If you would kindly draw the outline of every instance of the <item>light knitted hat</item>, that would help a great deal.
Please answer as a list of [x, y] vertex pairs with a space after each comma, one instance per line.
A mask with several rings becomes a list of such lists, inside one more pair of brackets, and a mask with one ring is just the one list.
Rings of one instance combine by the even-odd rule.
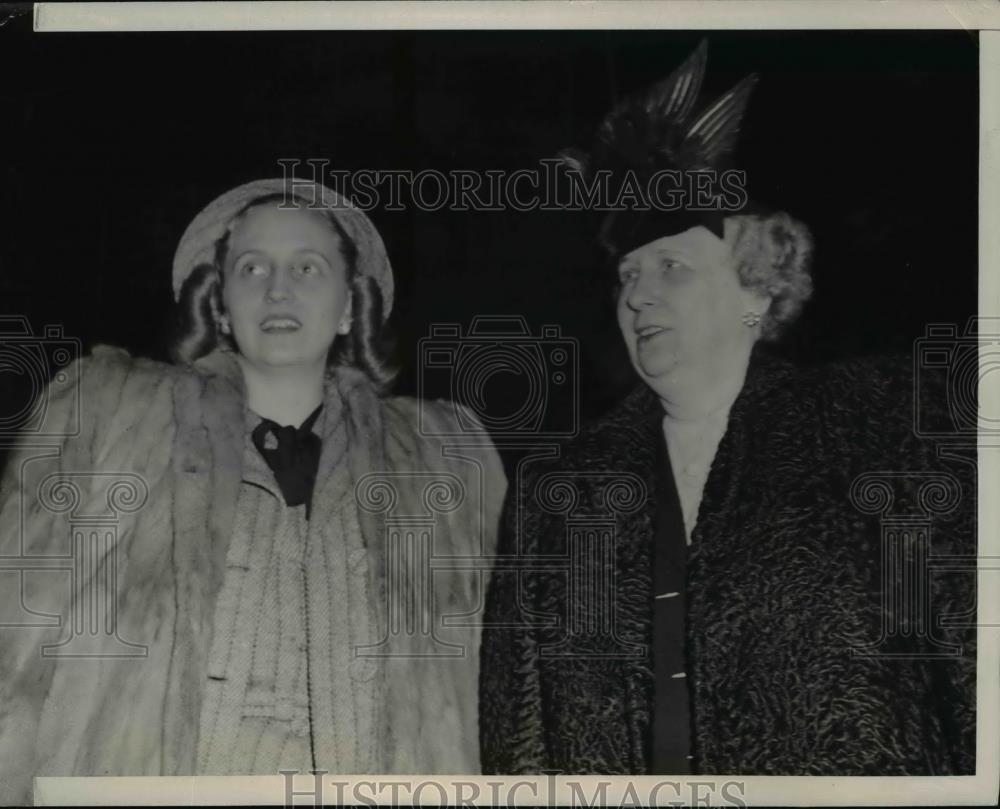
[[392, 270], [382, 239], [366, 214], [341, 195], [319, 183], [293, 178], [276, 178], [252, 181], [226, 192], [207, 205], [189, 224], [179, 242], [173, 261], [173, 288], [176, 301], [186, 279], [198, 265], [214, 263], [216, 243], [224, 236], [233, 217], [249, 203], [264, 196], [283, 193], [294, 197], [310, 208], [329, 210], [357, 247], [357, 273], [373, 277], [381, 290], [383, 322], [388, 317], [392, 307], [394, 288]]

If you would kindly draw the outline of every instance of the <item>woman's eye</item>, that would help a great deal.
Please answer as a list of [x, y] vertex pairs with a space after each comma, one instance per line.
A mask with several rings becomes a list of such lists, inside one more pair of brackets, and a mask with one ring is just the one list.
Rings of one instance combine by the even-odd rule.
[[633, 268], [629, 268], [621, 271], [620, 274], [620, 279], [622, 283], [628, 283], [634, 280], [637, 276], [637, 270]]
[[261, 277], [267, 274], [267, 269], [264, 264], [257, 262], [249, 262], [242, 266], [240, 270], [242, 275], [253, 277]]
[[660, 265], [661, 274], [669, 279], [679, 281], [688, 278], [690, 268], [685, 264], [680, 261], [669, 259], [663, 259]]
[[322, 271], [321, 265], [315, 261], [304, 261], [294, 267], [295, 271], [302, 277], [315, 277], [320, 275]]

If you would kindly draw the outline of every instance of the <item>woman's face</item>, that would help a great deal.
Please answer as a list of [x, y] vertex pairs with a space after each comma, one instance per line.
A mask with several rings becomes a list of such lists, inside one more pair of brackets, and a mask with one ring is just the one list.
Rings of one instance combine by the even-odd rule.
[[280, 209], [275, 206], [260, 206], [249, 210], [232, 230], [224, 267], [223, 301], [235, 341], [244, 360], [260, 370], [297, 366], [325, 368], [328, 352], [337, 334], [349, 331], [350, 298], [347, 275], [348, 269], [340, 249], [340, 238], [321, 213], [303, 208]]
[[726, 366], [718, 360], [735, 356], [735, 352], [748, 352], [756, 337], [756, 329], [748, 328], [741, 319], [746, 311], [764, 312], [768, 301], [743, 288], [739, 282], [729, 243], [717, 237], [704, 227], [698, 226], [682, 233], [654, 240], [626, 254], [619, 263], [618, 320], [633, 364], [642, 377], [654, 388], [667, 383], [672, 376], [681, 371], [710, 374], [714, 368]]

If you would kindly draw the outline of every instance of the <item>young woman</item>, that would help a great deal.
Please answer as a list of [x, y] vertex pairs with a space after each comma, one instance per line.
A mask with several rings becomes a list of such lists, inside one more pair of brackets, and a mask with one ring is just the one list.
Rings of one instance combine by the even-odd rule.
[[[265, 179], [229, 191], [198, 214], [182, 238], [173, 265], [179, 312], [174, 364], [156, 363], [105, 346], [79, 362], [82, 428], [61, 445], [54, 475], [69, 482], [86, 475], [76, 513], [99, 511], [110, 503], [103, 480], [135, 481], [138, 505], [122, 512], [116, 539], [70, 587], [60, 575], [31, 579], [23, 592], [25, 606], [62, 615], [106, 597], [116, 614], [109, 652], [82, 659], [39, 650], [66, 640], [73, 627], [0, 629], [0, 779], [7, 798], [21, 799], [33, 775], [274, 774], [281, 770], [375, 773], [479, 772], [477, 722], [478, 630], [443, 618], [476, 613], [485, 585], [476, 571], [438, 570], [422, 579], [434, 556], [489, 556], [504, 480], [495, 450], [487, 445], [467, 459], [446, 455], [437, 436], [458, 432], [454, 404], [389, 397], [376, 339], [392, 303], [392, 272], [381, 240], [367, 216], [321, 185]], [[1, 516], [3, 553], [30, 557], [68, 553], [68, 516], [44, 503], [52, 464], [33, 465], [27, 445], [7, 465]], [[50, 418], [68, 418], [76, 392], [51, 390]], [[388, 518], [423, 518], [425, 527], [399, 535]]]

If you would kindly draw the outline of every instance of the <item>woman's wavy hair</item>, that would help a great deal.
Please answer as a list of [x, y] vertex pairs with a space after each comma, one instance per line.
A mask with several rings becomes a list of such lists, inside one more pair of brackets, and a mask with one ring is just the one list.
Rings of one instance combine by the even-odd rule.
[[[812, 293], [811, 263], [813, 248], [812, 236], [807, 226], [782, 211], [765, 214], [739, 214], [727, 218], [734, 228], [732, 240], [727, 233], [726, 241], [731, 243], [736, 271], [741, 285], [746, 289], [761, 293], [772, 298], [767, 312], [762, 313], [760, 339], [764, 341], [777, 341], [797, 318]], [[609, 255], [609, 267], [613, 272], [613, 297], [616, 301], [621, 289], [617, 271], [620, 255]]]
[[[213, 263], [195, 266], [182, 285], [175, 310], [173, 335], [170, 342], [170, 355], [175, 362], [189, 364], [217, 349], [237, 351], [237, 346], [231, 335], [223, 334], [219, 327], [224, 310], [222, 291], [224, 280], [224, 268], [232, 232], [248, 211], [259, 206], [277, 204], [286, 200], [283, 194], [268, 194], [252, 200], [237, 212], [230, 221], [223, 236], [216, 243]], [[348, 284], [351, 292], [351, 329], [347, 335], [337, 335], [328, 354], [328, 369], [344, 365], [351, 365], [363, 371], [379, 391], [388, 390], [396, 373], [386, 362], [381, 344], [383, 300], [378, 284], [369, 276], [359, 273], [357, 267], [358, 249], [331, 210], [310, 208], [323, 215], [338, 237], [341, 254], [346, 264]]]
[[735, 230], [732, 248], [738, 277], [743, 287], [770, 297], [771, 303], [761, 320], [761, 340], [776, 341], [798, 317], [813, 291], [811, 268], [813, 245], [811, 233], [805, 225], [784, 212], [731, 216]]

